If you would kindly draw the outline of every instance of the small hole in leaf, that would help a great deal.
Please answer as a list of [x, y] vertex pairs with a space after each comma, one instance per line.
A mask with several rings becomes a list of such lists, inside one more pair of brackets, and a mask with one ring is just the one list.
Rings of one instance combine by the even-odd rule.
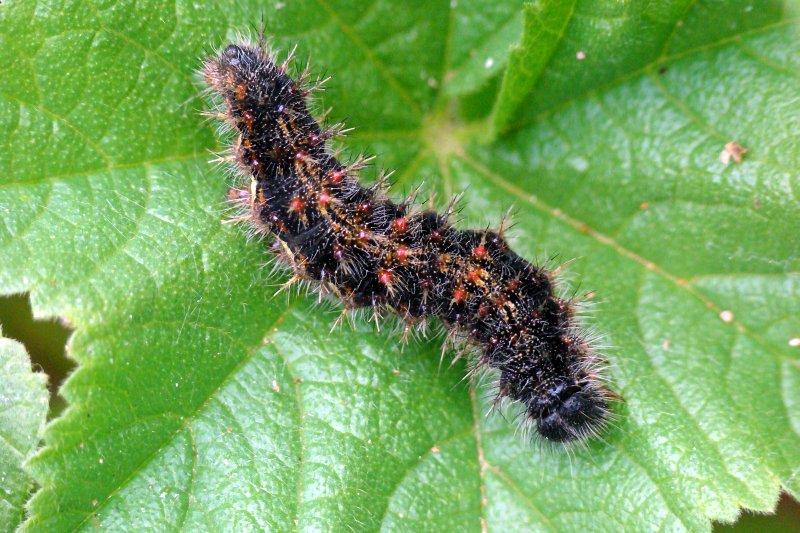
[[66, 405], [64, 400], [56, 393], [66, 377], [75, 367], [75, 362], [66, 356], [66, 342], [73, 331], [56, 318], [40, 319], [33, 318], [28, 294], [0, 295], [0, 326], [2, 330], [2, 336], [17, 340], [24, 345], [30, 357], [35, 370], [43, 371], [48, 377], [48, 384], [50, 395], [50, 417], [58, 415]]

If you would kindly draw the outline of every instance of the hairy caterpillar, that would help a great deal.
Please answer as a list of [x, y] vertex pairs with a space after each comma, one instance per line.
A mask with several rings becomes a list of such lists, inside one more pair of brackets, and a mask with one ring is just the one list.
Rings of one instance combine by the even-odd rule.
[[417, 206], [411, 199], [397, 204], [386, 196], [383, 182], [368, 188], [359, 184], [357, 174], [365, 160], [342, 164], [326, 143], [341, 130], [336, 127], [323, 129], [308, 110], [306, 97], [315, 87], [287, 75], [288, 59], [279, 65], [261, 41], [258, 45], [233, 44], [206, 60], [202, 73], [212, 95], [223, 100], [218, 116], [237, 133], [227, 158], [237, 174], [250, 180], [232, 191], [231, 199], [245, 209], [240, 219], [248, 222], [256, 233], [274, 236], [274, 248], [295, 273], [291, 281], [306, 280], [343, 301], [346, 310], [360, 308], [394, 312], [410, 327], [431, 316], [440, 318], [450, 335], [460, 337], [480, 351], [472, 364], [472, 372], [486, 367], [498, 371], [497, 398], [522, 402], [526, 413], [526, 425], [533, 425], [547, 441], [570, 442], [598, 434], [609, 417], [609, 401], [617, 396], [602, 385], [599, 358], [577, 323], [575, 302], [556, 296], [554, 273], [526, 261], [511, 250], [500, 231], [466, 231], [455, 228], [449, 220], [453, 206], [443, 214]]

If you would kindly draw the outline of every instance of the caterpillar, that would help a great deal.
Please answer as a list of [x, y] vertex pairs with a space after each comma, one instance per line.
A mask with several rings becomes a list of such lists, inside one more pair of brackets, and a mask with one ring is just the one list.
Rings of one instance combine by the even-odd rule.
[[345, 165], [329, 145], [329, 140], [342, 133], [341, 125], [324, 127], [310, 114], [308, 96], [320, 85], [308, 83], [308, 68], [294, 80], [288, 73], [292, 53], [281, 63], [267, 50], [262, 37], [256, 45], [237, 41], [207, 58], [201, 72], [217, 108], [210, 112], [236, 133], [227, 155], [220, 156], [244, 182], [229, 191], [229, 197], [243, 212], [235, 220], [246, 221], [254, 233], [273, 237], [273, 249], [294, 274], [290, 282], [305, 281], [343, 301], [345, 311], [370, 308], [376, 313], [392, 312], [410, 328], [436, 316], [452, 338], [460, 339], [475, 352], [469, 373], [489, 368], [497, 374], [496, 401], [517, 401], [524, 407], [523, 428], [534, 428], [545, 442], [571, 443], [598, 435], [609, 419], [610, 401], [619, 397], [604, 385], [601, 359], [581, 326], [575, 301], [557, 296], [555, 273], [530, 263], [511, 250], [501, 230], [464, 230], [454, 227], [454, 203], [443, 213], [419, 205], [412, 197], [397, 203], [388, 197], [385, 179], [367, 187], [359, 183], [358, 174], [367, 161], [362, 156]]

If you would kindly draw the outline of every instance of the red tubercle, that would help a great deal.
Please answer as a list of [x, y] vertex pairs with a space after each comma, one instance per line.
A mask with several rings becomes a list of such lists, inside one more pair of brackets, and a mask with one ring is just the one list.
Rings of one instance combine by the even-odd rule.
[[389, 270], [381, 269], [378, 274], [378, 279], [380, 283], [384, 285], [388, 285], [392, 282], [393, 278], [393, 274]]
[[245, 99], [247, 95], [247, 91], [248, 87], [247, 84], [242, 82], [238, 84], [235, 88], [235, 97], [237, 101], [241, 101]]
[[392, 222], [392, 226], [395, 231], [399, 233], [405, 232], [407, 229], [407, 225], [408, 223], [406, 217], [398, 217]]
[[485, 259], [487, 256], [486, 248], [484, 244], [480, 244], [474, 248], [472, 252], [474, 257], [478, 259]]
[[453, 302], [460, 303], [466, 301], [468, 294], [465, 289], [461, 287], [458, 287], [453, 290]]
[[254, 115], [250, 112], [245, 110], [242, 114], [242, 120], [248, 129], [252, 129], [254, 121]]
[[329, 203], [331, 199], [330, 195], [327, 191], [323, 191], [319, 193], [318, 198], [318, 205], [322, 208], [326, 207]]
[[498, 294], [500, 295], [496, 295], [492, 300], [492, 302], [496, 307], [501, 307], [506, 304], [508, 300], [507, 301], [506, 297], [501, 294]]
[[332, 183], [337, 184], [341, 182], [346, 173], [342, 170], [334, 170], [329, 174], [329, 178]]
[[306, 206], [305, 202], [302, 198], [298, 197], [293, 197], [290, 201], [289, 205], [290, 211], [303, 211]]

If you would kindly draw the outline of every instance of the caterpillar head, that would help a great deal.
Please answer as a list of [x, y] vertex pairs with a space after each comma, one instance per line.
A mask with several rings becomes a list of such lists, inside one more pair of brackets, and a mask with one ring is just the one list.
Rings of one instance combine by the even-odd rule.
[[560, 386], [548, 391], [547, 398], [541, 399], [529, 407], [528, 413], [535, 422], [539, 434], [548, 441], [566, 443], [587, 438], [598, 434], [605, 424], [609, 415], [608, 400], [608, 393], [594, 383], [583, 381], [578, 381], [568, 386]]

